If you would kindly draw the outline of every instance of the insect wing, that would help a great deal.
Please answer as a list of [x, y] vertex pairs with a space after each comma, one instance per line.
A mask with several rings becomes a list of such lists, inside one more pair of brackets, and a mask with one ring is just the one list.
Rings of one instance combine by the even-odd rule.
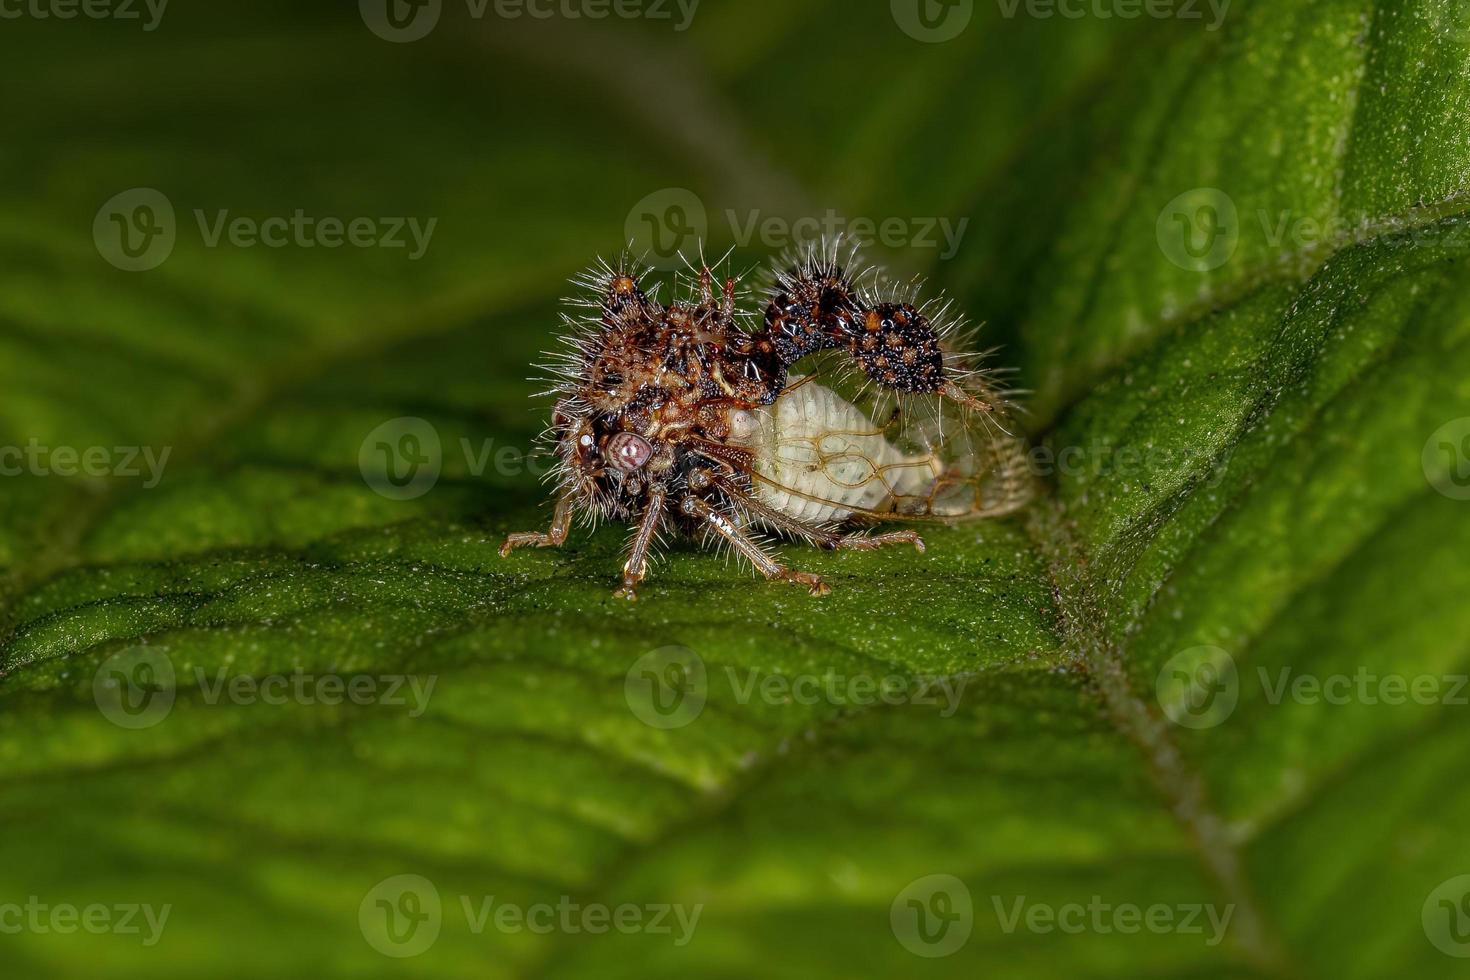
[[853, 371], [849, 361], [836, 352], [807, 359], [802, 366], [808, 373], [793, 377], [772, 410], [776, 436], [767, 438], [768, 450], [758, 462], [751, 477], [771, 491], [814, 510], [829, 509], [871, 520], [954, 522], [1003, 515], [1023, 506], [1032, 494], [1029, 460], [1021, 440], [1007, 431], [1002, 400], [987, 386], [973, 383], [966, 391], [993, 410], [978, 410], [939, 394], [901, 394], [881, 389]]

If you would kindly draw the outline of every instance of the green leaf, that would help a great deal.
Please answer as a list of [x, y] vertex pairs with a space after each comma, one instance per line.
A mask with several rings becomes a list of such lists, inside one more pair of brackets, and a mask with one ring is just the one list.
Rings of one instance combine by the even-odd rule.
[[[1470, 393], [1469, 23], [1454, 0], [1287, 0], [1230, 6], [1224, 20], [1039, 16], [983, 3], [957, 39], [926, 45], [905, 34], [887, 6], [765, 0], [700, 8], [687, 33], [660, 22], [467, 18], [452, 4], [429, 40], [389, 45], [353, 14], [278, 3], [171, 9], [154, 33], [118, 21], [8, 20], [0, 81], [10, 93], [0, 231], [0, 447], [103, 447], [113, 468], [142, 446], [138, 477], [5, 476], [0, 511], [0, 958], [17, 976], [317, 973], [325, 975], [1450, 977], [1458, 974], [1456, 877], [1470, 873], [1470, 798], [1455, 779], [1465, 757], [1470, 511], [1461, 491]], [[524, 376], [553, 336], [563, 279], [621, 242], [640, 201], [673, 186], [694, 192], [720, 251], [751, 221], [816, 215], [968, 221], [954, 256], [920, 244], [879, 251], [896, 270], [932, 273], [1020, 366], [1045, 492], [1020, 518], [931, 532], [927, 554], [784, 552], [835, 586], [825, 600], [762, 583], [687, 544], [670, 550], [635, 607], [612, 600], [624, 529], [579, 532], [565, 549], [495, 556], [501, 536], [545, 521], [544, 491], [523, 455], [543, 421]], [[213, 246], [194, 212], [259, 220], [300, 210], [314, 217], [438, 218], [428, 249]], [[104, 201], [138, 186], [162, 190], [177, 214], [177, 244], [157, 269], [127, 273], [104, 261], [88, 231]], [[665, 931], [503, 928], [477, 917], [491, 909], [674, 907]], [[422, 496], [374, 491], [376, 439], [433, 435], [442, 472]], [[438, 895], [437, 938], [411, 959], [377, 930], [404, 874], [425, 910]], [[161, 932], [51, 928], [51, 908], [169, 907]], [[661, 714], [648, 679], [680, 668], [694, 697]], [[909, 905], [961, 918], [926, 946]], [[739, 250], [750, 263], [780, 244], [765, 234]]]

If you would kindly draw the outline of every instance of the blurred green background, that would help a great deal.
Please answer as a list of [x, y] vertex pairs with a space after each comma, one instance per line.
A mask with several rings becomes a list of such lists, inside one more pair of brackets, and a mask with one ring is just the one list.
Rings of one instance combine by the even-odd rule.
[[[597, 1], [488, 6], [259, 2], [78, 7], [0, 2], [0, 453], [0, 589], [0, 962], [7, 975], [1462, 977], [1470, 940], [1466, 708], [1453, 696], [1467, 659], [1470, 440], [1466, 188], [1470, 180], [1470, 9], [1454, 0], [1294, 0], [1065, 5], [1003, 0], [648, 0], [601, 19]], [[548, 409], [525, 378], [553, 337], [567, 277], [632, 240], [662, 265], [699, 243], [750, 268], [780, 249], [798, 218], [891, 229], [872, 257], [954, 295], [1023, 386], [1046, 489], [1014, 520], [933, 532], [927, 555], [785, 553], [835, 586], [818, 602], [681, 545], [657, 567], [636, 607], [612, 602], [623, 529], [579, 532], [566, 550], [495, 557], [501, 536], [545, 521], [544, 491], [524, 456]], [[528, 930], [476, 918], [492, 905], [700, 910], [691, 931]], [[434, 685], [421, 705], [210, 693], [218, 678], [406, 678]], [[661, 727], [639, 709], [639, 665], [666, 648], [701, 665], [698, 717]], [[1335, 704], [1278, 682], [1364, 675], [1432, 681], [1435, 697], [1393, 705], [1374, 681]], [[894, 679], [912, 694], [937, 676], [962, 692], [957, 703], [876, 703], [850, 682]], [[378, 444], [423, 450], [435, 479], [400, 487], [378, 461]], [[273, 248], [248, 234], [300, 211], [316, 231]], [[330, 247], [319, 222], [357, 220], [363, 243]], [[781, 692], [802, 677], [837, 693], [804, 700]], [[118, 909], [170, 910], [157, 934]], [[50, 916], [105, 907], [94, 930]], [[1157, 929], [1116, 917], [1159, 907], [1169, 916]], [[95, 448], [96, 475], [57, 473]]]

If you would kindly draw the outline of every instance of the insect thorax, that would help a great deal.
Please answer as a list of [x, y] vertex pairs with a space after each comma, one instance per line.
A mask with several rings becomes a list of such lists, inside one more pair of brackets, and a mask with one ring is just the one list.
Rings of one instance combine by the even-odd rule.
[[[579, 455], [573, 446], [569, 465], [614, 514], [633, 506], [651, 483], [679, 484], [703, 458], [692, 446], [717, 447], [728, 442], [731, 409], [754, 409], [775, 400], [784, 386], [787, 371], [774, 351], [711, 308], [676, 305], [642, 314], [605, 331], [587, 346], [583, 367], [574, 383], [566, 389], [581, 416], [568, 430], [582, 426], [591, 438], [593, 451]], [[648, 443], [650, 458], [635, 476], [608, 466], [608, 449], [625, 433], [635, 434]], [[562, 445], [576, 439], [558, 432]]]

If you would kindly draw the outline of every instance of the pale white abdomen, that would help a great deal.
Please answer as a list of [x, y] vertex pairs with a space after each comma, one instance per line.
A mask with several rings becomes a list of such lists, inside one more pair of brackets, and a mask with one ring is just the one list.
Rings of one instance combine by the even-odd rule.
[[933, 456], [907, 456], [889, 443], [877, 426], [857, 408], [826, 387], [793, 376], [790, 387], [772, 406], [735, 414], [731, 441], [748, 447], [753, 451], [754, 489], [761, 502], [803, 523], [820, 524], [843, 521], [856, 510], [882, 510], [895, 497], [922, 497], [940, 474], [940, 466]]

